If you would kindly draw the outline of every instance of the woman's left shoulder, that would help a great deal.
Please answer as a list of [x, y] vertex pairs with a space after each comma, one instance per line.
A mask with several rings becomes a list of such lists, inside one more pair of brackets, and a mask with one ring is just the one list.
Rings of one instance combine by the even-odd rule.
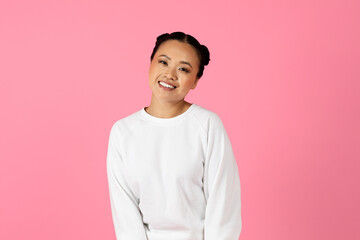
[[197, 109], [198, 110], [194, 111], [196, 116], [199, 120], [203, 126], [208, 127], [211, 125], [217, 125], [215, 126], [222, 125], [223, 125], [223, 123], [220, 116], [214, 111], [209, 109], [209, 108], [198, 105], [197, 104]]

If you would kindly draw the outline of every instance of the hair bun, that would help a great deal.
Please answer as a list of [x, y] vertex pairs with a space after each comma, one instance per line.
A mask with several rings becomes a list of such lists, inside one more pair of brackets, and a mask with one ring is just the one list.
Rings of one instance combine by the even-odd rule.
[[163, 40], [162, 39], [167, 37], [171, 35], [169, 33], [165, 33], [163, 34], [162, 34], [157, 37], [157, 41]]
[[203, 59], [203, 65], [205, 66], [209, 64], [210, 58], [210, 54], [208, 48], [204, 45], [200, 45], [203, 58], [202, 61]]

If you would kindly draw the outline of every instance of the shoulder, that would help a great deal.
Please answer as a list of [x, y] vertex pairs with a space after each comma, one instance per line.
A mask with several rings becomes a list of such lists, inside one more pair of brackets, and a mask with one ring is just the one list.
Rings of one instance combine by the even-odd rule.
[[110, 135], [118, 137], [122, 137], [128, 134], [134, 129], [142, 125], [143, 123], [139, 117], [138, 118], [139, 111], [138, 111], [129, 115], [117, 120], [114, 122], [113, 123], [110, 130]]
[[219, 115], [215, 112], [205, 107], [198, 105], [197, 106], [196, 110], [192, 112], [192, 116], [197, 119], [198, 122], [199, 120], [199, 124], [208, 130], [210, 128], [214, 128], [223, 127], [223, 123]]

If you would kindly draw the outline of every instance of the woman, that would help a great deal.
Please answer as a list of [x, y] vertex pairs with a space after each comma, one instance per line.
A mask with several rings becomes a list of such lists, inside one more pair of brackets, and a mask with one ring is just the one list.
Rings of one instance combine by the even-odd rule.
[[227, 133], [221, 120], [217, 114], [198, 105], [184, 100], [190, 89], [194, 90], [203, 73], [204, 68], [209, 62], [209, 50], [190, 35], [179, 32], [160, 34], [152, 53], [149, 74], [149, 84], [152, 91], [151, 105], [115, 122], [110, 130], [107, 158], [107, 169], [112, 215], [117, 239], [122, 240], [238, 240], [242, 225], [240, 195], [240, 182], [237, 165]]

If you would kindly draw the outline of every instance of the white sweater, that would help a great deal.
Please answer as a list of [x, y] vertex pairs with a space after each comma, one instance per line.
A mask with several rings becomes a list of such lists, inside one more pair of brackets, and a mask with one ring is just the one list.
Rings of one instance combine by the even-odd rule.
[[117, 240], [238, 240], [242, 227], [241, 210], [240, 179], [237, 165], [229, 138], [220, 117], [213, 112], [193, 103], [184, 113], [172, 118], [157, 118], [147, 113], [144, 108], [130, 115], [115, 122], [110, 131], [107, 156], [107, 170], [112, 216]]

